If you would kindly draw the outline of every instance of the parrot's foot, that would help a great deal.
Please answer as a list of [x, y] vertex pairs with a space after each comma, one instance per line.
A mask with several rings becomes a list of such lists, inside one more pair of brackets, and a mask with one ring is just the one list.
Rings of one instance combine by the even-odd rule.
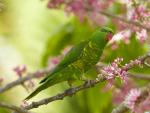
[[93, 87], [95, 85], [92, 85], [93, 81], [94, 80], [86, 80], [84, 84], [85, 85], [89, 85]]

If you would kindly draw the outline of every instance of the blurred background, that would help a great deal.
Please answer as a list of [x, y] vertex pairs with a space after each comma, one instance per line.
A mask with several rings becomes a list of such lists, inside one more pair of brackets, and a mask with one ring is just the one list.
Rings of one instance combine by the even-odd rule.
[[[48, 67], [49, 59], [58, 55], [67, 47], [72, 46], [77, 43], [84, 39], [89, 38], [93, 31], [98, 28], [98, 24], [94, 25], [87, 21], [86, 20], [81, 22], [78, 18], [71, 14], [69, 15], [64, 12], [64, 10], [59, 9], [48, 9], [46, 0], [42, 1], [38, 0], [0, 0], [0, 59], [0, 76], [4, 79], [1, 85], [5, 85], [7, 83], [17, 79], [18, 77], [13, 70], [16, 67], [20, 65], [25, 64], [28, 72], [33, 72], [41, 68]], [[115, 105], [112, 101], [113, 89], [106, 91], [103, 90], [106, 84], [107, 83], [102, 83], [93, 88], [83, 91], [71, 97], [67, 97], [63, 100], [53, 102], [47, 105], [41, 107], [37, 109], [33, 109], [34, 112], [41, 113], [105, 113], [110, 113], [112, 109]], [[105, 63], [110, 63], [114, 58], [119, 57], [123, 57], [125, 63], [132, 59], [136, 58], [137, 56], [142, 55], [147, 51], [147, 44], [142, 44], [136, 39], [133, 33], [130, 43], [118, 42], [117, 48], [113, 49], [112, 46], [108, 46], [104, 51], [102, 59]], [[15, 105], [20, 105], [22, 100], [29, 94], [22, 86], [18, 86], [0, 95], [1, 102], [2, 101], [8, 102]], [[36, 101], [49, 96], [52, 96], [62, 91], [68, 87], [66, 83], [61, 83], [42, 92], [37, 96], [30, 101]], [[118, 14], [121, 6], [117, 3], [110, 9], [114, 14]], [[108, 26], [112, 28], [116, 31], [116, 28], [112, 21], [108, 19], [104, 26]], [[138, 68], [131, 71], [150, 73], [150, 71], [146, 68], [140, 69]], [[2, 108], [0, 108], [0, 113], [10, 113], [10, 111]], [[91, 71], [88, 76], [94, 77], [96, 75]], [[38, 79], [34, 80], [35, 88], [38, 84]], [[141, 84], [145, 84], [147, 82], [136, 80]], [[30, 93], [32, 90], [30, 88]]]

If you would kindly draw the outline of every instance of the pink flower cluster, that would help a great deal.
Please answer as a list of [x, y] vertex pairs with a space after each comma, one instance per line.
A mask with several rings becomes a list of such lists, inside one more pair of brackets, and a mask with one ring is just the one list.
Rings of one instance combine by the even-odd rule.
[[48, 60], [48, 70], [50, 70], [54, 69], [57, 64], [59, 63], [62, 58], [62, 56], [60, 55], [52, 57], [51, 56]]
[[150, 94], [145, 100], [138, 104], [140, 105], [136, 106], [134, 111], [137, 113], [142, 113], [143, 111], [148, 112], [146, 111], [150, 111]]
[[23, 77], [22, 76], [26, 71], [27, 70], [25, 65], [20, 65], [22, 66], [18, 66], [13, 69], [19, 77]]
[[150, 15], [150, 11], [146, 8], [146, 5], [142, 4], [136, 4], [136, 6], [134, 5], [132, 5], [133, 9], [132, 7], [132, 11], [130, 11], [131, 13], [131, 15], [129, 19], [131, 19], [135, 21], [143, 21], [141, 20], [146, 21], [148, 21], [145, 19], [148, 19]]
[[[115, 0], [75, 0], [49, 0], [48, 5], [49, 8], [61, 8], [61, 6], [63, 7], [68, 14], [72, 13], [78, 17], [81, 21], [81, 22], [86, 18], [88, 19], [91, 24], [95, 23], [98, 25], [105, 25], [107, 18], [99, 13], [99, 11], [104, 11], [110, 7], [111, 5], [112, 7]], [[150, 14], [150, 10], [148, 9], [148, 5], [149, 1], [145, 1], [143, 2], [139, 0], [122, 0], [122, 3], [126, 3], [122, 5], [124, 9], [126, 6], [126, 10], [119, 15], [122, 16], [122, 17], [132, 21], [137, 22], [146, 26], [149, 28], [150, 28], [150, 18], [149, 20]], [[118, 21], [113, 20], [119, 30], [124, 31], [124, 30], [128, 30], [131, 32], [130, 35], [126, 35], [126, 33], [122, 33], [123, 38], [124, 42], [128, 44], [130, 40], [128, 39], [130, 38], [132, 33], [136, 33], [136, 37], [143, 43], [145, 42], [148, 36], [147, 35], [147, 30], [136, 26], [131, 24], [131, 25], [125, 23], [117, 20]], [[115, 48], [117, 47], [115, 46], [114, 46]], [[136, 3], [133, 2], [138, 2]], [[120, 31], [119, 32], [120, 34]]]
[[87, 18], [92, 21], [89, 22], [96, 22], [96, 23], [101, 25], [102, 24], [105, 22], [105, 18], [101, 15], [100, 15], [99, 11], [102, 10], [104, 10], [108, 8], [113, 2], [113, 0], [106, 0], [108, 1], [100, 0], [49, 0], [48, 7], [51, 8], [61, 8], [59, 7], [64, 6], [66, 12], [70, 14], [71, 13], [75, 14], [82, 22], [85, 18]]
[[[54, 57], [50, 57], [49, 59], [48, 66], [46, 70], [38, 70], [34, 73], [31, 74], [35, 75], [35, 78], [40, 78], [47, 74], [47, 72], [48, 72], [52, 71], [55, 67], [63, 58], [68, 52], [71, 48], [71, 46], [66, 47], [63, 51], [62, 51], [60, 55]], [[21, 65], [16, 67], [12, 70], [17, 74], [18, 77], [19, 75], [19, 78], [22, 78], [24, 74], [28, 73], [27, 72], [27, 69], [25, 65]], [[27, 82], [20, 84], [28, 91], [30, 90], [28, 89], [33, 89], [34, 85], [34, 82], [32, 80], [28, 80]], [[0, 77], [0, 83], [3, 81]]]
[[135, 105], [138, 98], [141, 94], [140, 90], [136, 89], [131, 89], [129, 93], [126, 97], [125, 100], [125, 104], [128, 105], [126, 106], [132, 110], [132, 113], [135, 109]]
[[123, 60], [123, 58], [118, 58], [116, 59], [109, 65], [103, 68], [102, 72], [103, 72], [105, 76], [106, 74], [106, 78], [108, 81], [110, 86], [111, 85], [112, 85], [114, 81], [115, 78], [117, 77], [122, 78], [120, 79], [124, 81], [124, 83], [127, 83], [127, 71], [133, 67], [135, 66], [139, 66], [141, 65], [141, 61], [137, 59], [133, 60], [135, 61], [131, 60], [127, 65], [126, 63], [123, 67], [121, 64], [121, 63]]
[[[18, 66], [13, 69], [20, 78], [24, 77], [23, 76], [23, 73], [24, 75], [27, 71], [27, 69], [25, 65], [21, 65], [19, 66]], [[28, 84], [22, 83], [22, 85], [28, 92], [29, 89], [34, 87], [34, 85], [33, 81], [30, 80], [26, 83]]]
[[131, 89], [136, 88], [136, 85], [133, 80], [132, 80], [128, 78], [128, 81], [127, 79], [126, 84], [123, 84], [119, 87], [115, 87], [113, 91], [113, 102], [117, 105], [121, 104], [124, 100], [125, 97]]
[[121, 67], [121, 63], [123, 60], [123, 58], [118, 58], [116, 59], [109, 65], [105, 67], [104, 67], [103, 71], [107, 74], [106, 79], [111, 82], [113, 81], [116, 76], [120, 77], [124, 82], [126, 79], [127, 71], [126, 70], [122, 70]]
[[124, 102], [126, 106], [130, 109], [131, 109], [132, 112], [138, 113], [142, 113], [150, 110], [150, 94], [148, 97], [144, 97], [142, 101], [138, 101], [141, 100], [141, 91], [138, 89], [137, 88], [136, 84], [134, 84], [134, 80], [133, 82], [130, 78], [125, 85], [124, 83], [123, 86], [119, 87], [120, 88], [115, 88], [113, 92], [113, 102], [117, 105], [122, 104], [120, 103]]
[[127, 71], [133, 67], [136, 66], [141, 66], [142, 62], [140, 60], [136, 59], [134, 60], [130, 60], [130, 62], [129, 63], [124, 65], [122, 68], [123, 70]]
[[[134, 21], [139, 22], [144, 25], [150, 28], [150, 21], [149, 16], [150, 18], [150, 12], [146, 6], [147, 5], [141, 4], [136, 4], [136, 6], [132, 6], [132, 11], [130, 11], [131, 13], [131, 17], [130, 15], [129, 19]], [[144, 42], [147, 38], [147, 33], [146, 29], [141, 29], [133, 27], [136, 28], [134, 30], [136, 31], [137, 37], [138, 38], [142, 41], [140, 42]]]
[[[130, 1], [126, 2], [127, 10], [127, 19], [132, 21], [137, 22], [147, 27], [148, 28], [150, 28], [150, 11], [147, 5], [148, 3], [148, 1], [143, 2], [139, 0], [128, 0]], [[137, 39], [139, 39], [141, 43], [144, 43], [146, 40], [148, 36], [147, 31], [148, 30], [132, 25], [126, 25], [122, 23], [121, 23], [117, 25], [123, 26], [123, 30], [122, 28], [123, 32], [128, 26], [128, 31], [129, 29], [131, 33], [134, 33], [135, 31]], [[130, 34], [128, 37], [129, 40], [130, 36]], [[126, 37], [126, 35], [123, 36]]]
[[145, 42], [148, 36], [147, 31], [148, 30], [142, 29], [141, 30], [136, 32], [138, 40], [139, 39], [143, 44]]
[[150, 95], [144, 100], [140, 102], [138, 101], [141, 95], [141, 91], [138, 89], [131, 89], [127, 96], [126, 97], [124, 102], [128, 108], [130, 108], [132, 112], [139, 113], [143, 113], [150, 110]]

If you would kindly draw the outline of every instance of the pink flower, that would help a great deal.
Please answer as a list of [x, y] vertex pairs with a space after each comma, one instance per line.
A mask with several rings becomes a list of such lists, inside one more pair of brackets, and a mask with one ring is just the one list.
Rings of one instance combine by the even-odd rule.
[[23, 100], [20, 106], [23, 108], [27, 106], [28, 105], [30, 105], [26, 102], [28, 101]]
[[134, 90], [131, 90], [127, 97], [126, 96], [125, 103], [127, 106], [129, 108], [133, 111], [131, 112], [139, 113], [143, 113], [150, 110], [150, 95], [143, 100], [142, 101], [138, 101], [138, 99], [139, 99], [141, 95], [141, 91], [137, 89], [132, 89]]
[[135, 82], [130, 79], [129, 78], [126, 82], [126, 84], [122, 84], [122, 86], [120, 87], [115, 88], [113, 92], [113, 102], [118, 105], [123, 102], [125, 97], [131, 89], [136, 87], [137, 86], [133, 83]]
[[137, 36], [137, 37], [142, 43], [145, 42], [145, 41], [147, 38], [148, 37], [147, 32], [145, 29], [140, 30], [142, 31], [136, 32]]
[[112, 86], [113, 80], [114, 82], [115, 77], [120, 77], [122, 81], [123, 80], [125, 82], [126, 82], [126, 78], [127, 72], [126, 70], [122, 69], [120, 65], [123, 60], [123, 58], [118, 58], [116, 59], [109, 65], [103, 68], [103, 70], [106, 75], [106, 79], [108, 80], [110, 86], [111, 84]]
[[27, 70], [25, 65], [20, 65], [22, 66], [17, 66], [17, 67], [13, 69], [19, 77], [21, 77], [23, 73], [24, 74], [26, 71]]
[[123, 58], [118, 58], [116, 59], [109, 65], [103, 68], [102, 72], [103, 72], [106, 77], [107, 81], [108, 79], [109, 84], [113, 85], [112, 84], [113, 82], [116, 77], [118, 77], [123, 81], [124, 81], [125, 84], [127, 81], [127, 71], [133, 67], [134, 66], [139, 66], [141, 65], [141, 61], [137, 59], [136, 58], [133, 62], [132, 59], [127, 65], [126, 63], [123, 67], [121, 64], [121, 63], [123, 60]]
[[146, 99], [139, 104], [137, 108], [136, 106], [136, 110], [135, 108], [136, 113], [142, 113], [144, 110], [145, 112], [150, 110], [150, 94]]
[[49, 0], [48, 5], [49, 8], [59, 8], [63, 5], [66, 12], [70, 14], [71, 13], [72, 13], [79, 18], [81, 22], [86, 18], [87, 19], [91, 22], [94, 23], [101, 25], [104, 23], [105, 19], [99, 12], [101, 10], [107, 9], [111, 4], [112, 6], [113, 0], [102, 1], [98, 0]]
[[112, 50], [116, 50], [118, 48], [118, 44], [115, 42], [111, 44], [111, 48]]
[[128, 79], [127, 84], [123, 84], [123, 86], [122, 87], [118, 89], [118, 88], [114, 90], [113, 95], [114, 95], [113, 97], [113, 101], [118, 105], [123, 102], [123, 99], [125, 104], [129, 109], [131, 109], [132, 112], [137, 113], [143, 113], [150, 110], [150, 95], [147, 96], [149, 97], [144, 97], [142, 100], [141, 95], [142, 97], [141, 92], [139, 89], [135, 88], [135, 84], [133, 84], [133, 81], [129, 80]]
[[[104, 67], [103, 71], [106, 73], [107, 73], [108, 76], [105, 77], [109, 80], [110, 79], [114, 79], [117, 75], [122, 76], [122, 72], [120, 66], [119, 68], [119, 64], [123, 61], [123, 58], [118, 58], [116, 59], [109, 65], [105, 67]], [[124, 76], [124, 75], [123, 74], [123, 76]]]
[[48, 7], [51, 8], [57, 8], [64, 3], [64, 0], [50, 0], [48, 3]]
[[122, 67], [124, 71], [125, 70], [126, 71], [130, 69], [134, 66], [141, 66], [141, 61], [137, 59], [133, 60], [129, 60], [131, 61], [127, 64], [126, 64]]
[[[132, 0], [129, 1], [131, 2], [126, 2], [127, 15], [127, 19], [132, 21], [137, 22], [141, 24], [146, 26], [147, 28], [149, 27], [150, 29], [150, 18], [149, 20], [150, 15], [150, 11], [147, 5], [143, 3], [146, 3], [144, 2], [139, 1], [137, 2], [136, 0], [136, 6], [132, 4], [134, 4]], [[125, 26], [127, 27], [126, 28], [128, 27], [132, 33], [136, 33], [137, 37], [138, 38], [140, 42], [144, 43], [147, 38], [147, 33], [146, 29], [143, 29], [134, 25], [130, 24]], [[127, 38], [127, 40], [125, 40], [128, 44], [128, 39], [130, 38]], [[120, 28], [120, 25], [119, 26]]]
[[40, 78], [44, 76], [44, 75], [47, 73], [40, 70], [36, 71], [35, 74], [36, 78]]
[[51, 70], [59, 63], [62, 58], [60, 54], [59, 56], [51, 57], [49, 58], [48, 65], [49, 70]]
[[[61, 54], [57, 56], [51, 57], [49, 58], [48, 63], [48, 70], [50, 70], [54, 69], [57, 64], [59, 64], [59, 63], [69, 51], [71, 48], [71, 46], [66, 47], [62, 52], [61, 50]], [[40, 73], [39, 74], [40, 76]]]
[[137, 89], [131, 89], [128, 95], [127, 95], [125, 99], [125, 103], [129, 109], [130, 108], [132, 111], [135, 111], [135, 105], [138, 98], [141, 94], [141, 91]]
[[128, 29], [124, 29], [126, 30], [123, 30], [115, 34], [110, 42], [110, 43], [114, 44], [112, 43], [116, 43], [116, 41], [118, 41], [122, 40], [126, 43], [124, 44], [129, 44], [130, 43], [131, 31]]

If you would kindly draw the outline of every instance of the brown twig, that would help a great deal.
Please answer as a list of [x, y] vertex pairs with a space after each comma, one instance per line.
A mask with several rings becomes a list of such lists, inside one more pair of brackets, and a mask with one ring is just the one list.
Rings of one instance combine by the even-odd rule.
[[114, 19], [122, 21], [122, 22], [136, 26], [138, 26], [138, 27], [146, 29], [148, 31], [150, 31], [150, 28], [145, 25], [141, 24], [141, 23], [129, 20], [126, 19], [115, 15], [104, 11], [99, 11], [100, 14], [101, 12], [101, 14], [111, 18], [115, 18]]
[[124, 103], [122, 103], [118, 106], [120, 107], [115, 107], [117, 108], [113, 109], [112, 113], [125, 113], [130, 109], [126, 107]]
[[140, 79], [150, 81], [150, 75], [146, 74], [133, 73], [129, 73], [129, 75], [128, 76], [136, 79]]
[[28, 110], [39, 107], [39, 106], [48, 104], [48, 103], [58, 100], [62, 100], [64, 97], [69, 96], [73, 96], [71, 95], [75, 94], [80, 91], [83, 90], [87, 89], [94, 86], [99, 83], [104, 81], [107, 79], [103, 76], [101, 75], [95, 80], [89, 80], [85, 81], [85, 83], [79, 86], [71, 88], [66, 90], [62, 93], [55, 95], [55, 96], [43, 99], [37, 102], [33, 102], [29, 105], [24, 108], [27, 110]]
[[1, 107], [5, 108], [10, 109], [18, 113], [32, 113], [28, 111], [19, 107], [13, 105], [7, 104], [3, 102], [0, 102], [0, 107]]
[[[34, 78], [37, 78], [38, 77], [38, 72], [34, 72], [36, 73], [32, 73], [28, 74], [24, 77], [18, 79], [12, 82], [7, 84], [4, 86], [0, 87], [0, 93], [2, 93], [12, 88], [25, 82], [26, 81], [30, 80]], [[45, 74], [49, 72], [48, 70], [41, 70], [39, 73], [41, 74]]]

